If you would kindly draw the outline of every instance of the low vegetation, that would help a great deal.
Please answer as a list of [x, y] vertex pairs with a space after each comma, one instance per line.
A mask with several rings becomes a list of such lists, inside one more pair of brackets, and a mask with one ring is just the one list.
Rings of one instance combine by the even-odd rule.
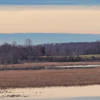
[[87, 85], [100, 84], [100, 68], [94, 68], [90, 69], [75, 69], [59, 70], [37, 70], [33, 71], [35, 70], [23, 71], [0, 71], [0, 87], [3, 88], [8, 88], [13, 87], [11, 88], [20, 87], [38, 87], [55, 86], [70, 86]]

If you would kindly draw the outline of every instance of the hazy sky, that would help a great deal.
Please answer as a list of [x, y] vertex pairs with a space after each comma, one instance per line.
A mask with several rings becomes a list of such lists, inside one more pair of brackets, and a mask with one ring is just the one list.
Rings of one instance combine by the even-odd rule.
[[100, 0], [0, 0], [0, 4], [2, 5], [6, 5], [4, 4], [9, 5], [100, 5]]
[[59, 43], [74, 42], [89, 42], [100, 41], [100, 34], [53, 34], [55, 33], [46, 34], [40, 33], [36, 34], [38, 33], [31, 34], [27, 33], [29, 34], [25, 34], [21, 33], [23, 34], [0, 34], [0, 45], [6, 42], [9, 43], [13, 43], [11, 42], [15, 41], [19, 44], [24, 44], [26, 39], [31, 39], [33, 44], [37, 44], [52, 43]]
[[0, 33], [27, 33], [31, 32], [32, 33], [97, 33], [95, 34], [100, 33], [100, 0], [0, 0]]
[[31, 32], [48, 33], [84, 33], [100, 33], [100, 7], [90, 7], [86, 6], [80, 7], [82, 6], [77, 7], [69, 6], [65, 7], [63, 6], [57, 7], [53, 6], [49, 7], [48, 6], [44, 7], [25, 7], [19, 7], [15, 6], [11, 7], [6, 7], [6, 6], [4, 7], [0, 7], [0, 33], [13, 33], [26, 32], [24, 33]]

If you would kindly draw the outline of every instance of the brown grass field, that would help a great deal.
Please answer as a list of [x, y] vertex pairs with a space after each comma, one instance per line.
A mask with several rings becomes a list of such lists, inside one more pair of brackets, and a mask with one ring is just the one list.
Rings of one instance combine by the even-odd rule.
[[24, 87], [38, 87], [55, 86], [70, 86], [83, 85], [87, 85], [100, 84], [100, 68], [93, 68], [89, 69], [75, 69], [59, 70], [30, 70], [26, 71], [20, 70], [1, 71], [0, 72], [0, 88], [8, 88], [13, 87], [11, 88]]

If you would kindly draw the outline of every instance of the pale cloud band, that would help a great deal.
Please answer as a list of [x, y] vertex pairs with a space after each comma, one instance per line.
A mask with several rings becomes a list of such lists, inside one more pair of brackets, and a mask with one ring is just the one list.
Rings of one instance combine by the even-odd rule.
[[10, 7], [2, 7], [4, 6], [0, 7], [0, 33], [30, 33], [28, 32], [35, 33], [97, 33], [95, 34], [100, 33], [100, 7], [90, 7], [86, 6], [82, 7], [78, 6], [80, 7], [74, 6], [75, 7], [70, 6], [66, 7], [62, 6], [63, 7], [59, 6], [56, 7], [52, 6], [43, 6], [37, 7], [39, 6], [33, 7], [24, 6], [22, 7], [18, 7], [14, 6]]

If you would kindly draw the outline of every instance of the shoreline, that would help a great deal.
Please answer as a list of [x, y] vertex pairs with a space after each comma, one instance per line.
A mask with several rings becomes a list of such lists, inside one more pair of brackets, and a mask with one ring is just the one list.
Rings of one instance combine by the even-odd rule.
[[43, 69], [51, 69], [49, 68], [54, 69], [52, 68], [57, 69], [55, 67], [59, 66], [57, 67], [62, 66], [75, 66], [79, 65], [77, 66], [82, 65], [82, 66], [85, 65], [98, 65], [99, 67], [100, 63], [100, 62], [33, 62], [35, 63], [30, 63], [16, 64], [8, 64], [0, 65], [0, 69], [1, 71], [4, 70], [30, 70], [28, 69], [33, 70], [38, 69], [36, 70]]
[[83, 97], [91, 97], [89, 96], [93, 97], [97, 97], [96, 96], [100, 97], [99, 90], [100, 92], [100, 85], [89, 85], [91, 86], [86, 86], [78, 87], [80, 86], [74, 87], [54, 87], [38, 88], [11, 88], [3, 90], [2, 89], [2, 93], [0, 93], [0, 98], [7, 99], [5, 98], [9, 99], [7, 98], [17, 99], [15, 100], [19, 99], [23, 100], [24, 98], [28, 99], [29, 97], [29, 100], [38, 100], [36, 99], [41, 100], [50, 100], [48, 99], [53, 100], [51, 99], [56, 100], [58, 99], [56, 98], [68, 98], [68, 100], [70, 100], [70, 98]]

